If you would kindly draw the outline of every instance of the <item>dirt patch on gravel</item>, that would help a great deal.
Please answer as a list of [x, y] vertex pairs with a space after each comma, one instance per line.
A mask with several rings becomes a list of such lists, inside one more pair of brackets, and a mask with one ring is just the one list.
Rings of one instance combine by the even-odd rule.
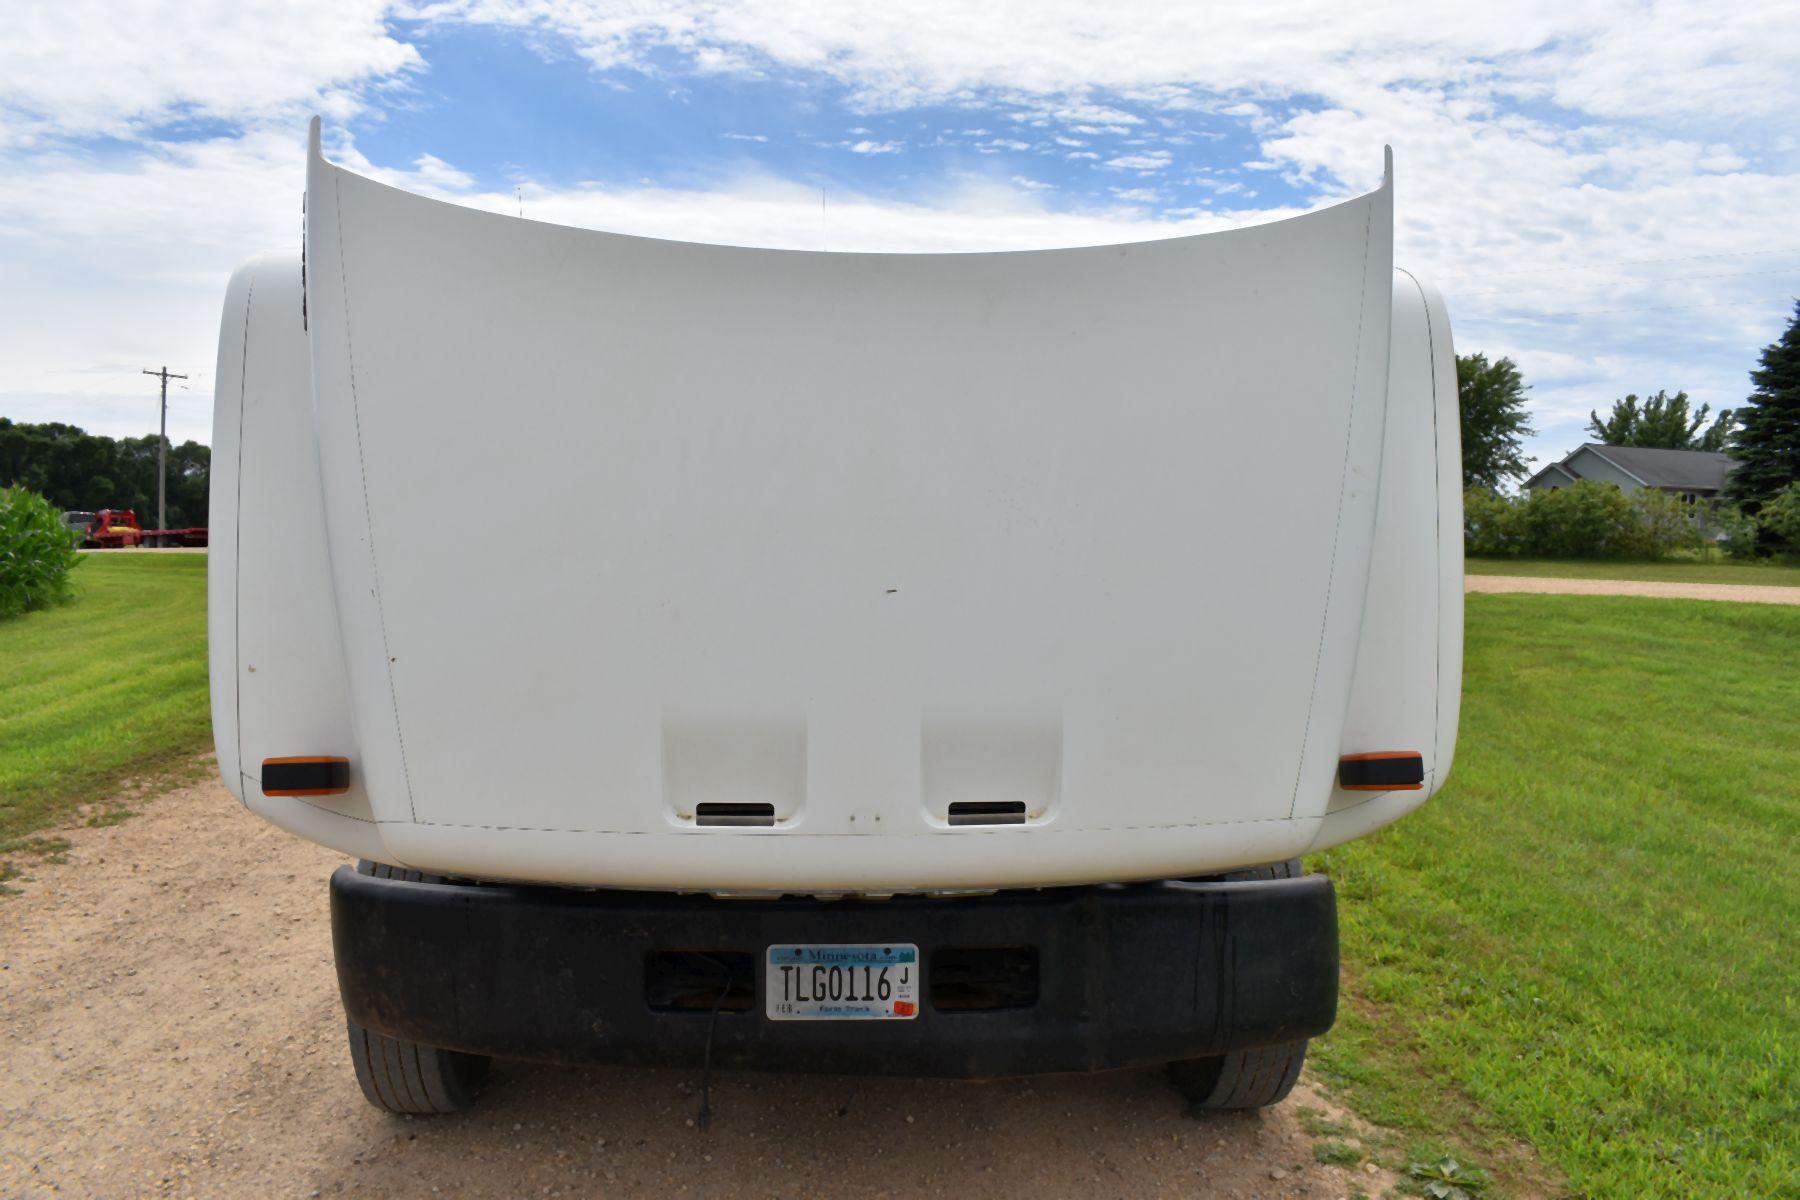
[[0, 1093], [0, 1196], [319, 1196], [734, 1195], [859, 1197], [872, 1195], [1350, 1197], [1358, 1187], [1378, 1196], [1395, 1182], [1389, 1173], [1317, 1164], [1297, 1110], [1308, 1105], [1341, 1120], [1344, 1114], [1307, 1083], [1274, 1112], [1190, 1117], [1156, 1071], [983, 1083], [727, 1074], [715, 1081], [713, 1131], [694, 1129], [699, 1070], [565, 1070], [501, 1063], [477, 1110], [460, 1117], [419, 1120], [386, 1116], [365, 1105], [352, 1075], [332, 970], [325, 879], [342, 857], [284, 834], [249, 814], [214, 781], [133, 805], [140, 814], [116, 827], [71, 830], [67, 864], [33, 864], [18, 896], [0, 898], [0, 1022], [6, 1086]]
[[1652, 597], [1796, 605], [1800, 603], [1800, 587], [1781, 586], [1516, 576], [1466, 575], [1465, 592], [1560, 594]]

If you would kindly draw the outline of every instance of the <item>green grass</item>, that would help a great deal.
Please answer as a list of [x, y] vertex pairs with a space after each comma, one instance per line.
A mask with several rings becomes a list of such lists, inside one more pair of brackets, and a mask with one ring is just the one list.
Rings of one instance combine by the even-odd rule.
[[[1338, 884], [1347, 982], [1339, 1023], [1314, 1056], [1330, 1083], [1365, 1116], [1407, 1132], [1423, 1155], [1435, 1139], [1515, 1186], [1560, 1179], [1574, 1194], [1595, 1197], [1800, 1196], [1800, 639], [1800, 610], [1653, 599], [1469, 596], [1465, 696], [1457, 761], [1444, 794], [1388, 831], [1319, 856]], [[1535, 1147], [1547, 1171], [1513, 1155], [1520, 1142]]]
[[1655, 562], [1641, 561], [1551, 559], [1468, 558], [1465, 565], [1467, 575], [1493, 575], [1761, 585], [1800, 586], [1800, 562], [1790, 559], [1753, 561], [1673, 559]]
[[[0, 853], [44, 853], [43, 839], [31, 839], [33, 832], [69, 819], [83, 803], [110, 801], [127, 779], [189, 772], [197, 752], [210, 744], [206, 650], [206, 555], [118, 552], [88, 554], [74, 574], [75, 603], [0, 623]], [[112, 818], [101, 812], [90, 819], [100, 823]]]

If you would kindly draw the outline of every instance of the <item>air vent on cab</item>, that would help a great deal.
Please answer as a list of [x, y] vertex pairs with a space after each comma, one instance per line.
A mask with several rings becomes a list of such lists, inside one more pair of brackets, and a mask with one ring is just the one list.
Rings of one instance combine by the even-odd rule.
[[952, 826], [1001, 825], [1024, 824], [1026, 817], [1026, 804], [1022, 801], [976, 801], [972, 802], [953, 802], [948, 807], [948, 823]]
[[771, 803], [739, 802], [703, 802], [695, 805], [695, 821], [698, 826], [729, 827], [772, 827], [775, 823], [775, 806]]

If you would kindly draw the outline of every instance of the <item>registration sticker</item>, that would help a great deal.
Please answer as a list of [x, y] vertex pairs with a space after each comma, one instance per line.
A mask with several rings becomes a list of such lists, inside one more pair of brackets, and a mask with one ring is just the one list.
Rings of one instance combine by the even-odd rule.
[[766, 1015], [774, 1020], [864, 1019], [912, 1019], [918, 1015], [919, 975], [918, 947], [910, 944], [828, 945], [772, 945], [767, 950], [766, 989]]

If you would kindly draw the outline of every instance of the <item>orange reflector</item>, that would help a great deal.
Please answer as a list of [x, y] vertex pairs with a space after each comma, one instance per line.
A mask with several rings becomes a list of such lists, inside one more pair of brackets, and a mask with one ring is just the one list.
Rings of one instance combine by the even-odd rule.
[[1339, 765], [1339, 786], [1346, 790], [1381, 791], [1422, 789], [1424, 776], [1422, 754], [1415, 751], [1383, 751], [1343, 756]]
[[297, 756], [265, 759], [262, 766], [262, 792], [268, 796], [309, 796], [342, 794], [349, 790], [349, 766], [347, 758], [331, 756]]

